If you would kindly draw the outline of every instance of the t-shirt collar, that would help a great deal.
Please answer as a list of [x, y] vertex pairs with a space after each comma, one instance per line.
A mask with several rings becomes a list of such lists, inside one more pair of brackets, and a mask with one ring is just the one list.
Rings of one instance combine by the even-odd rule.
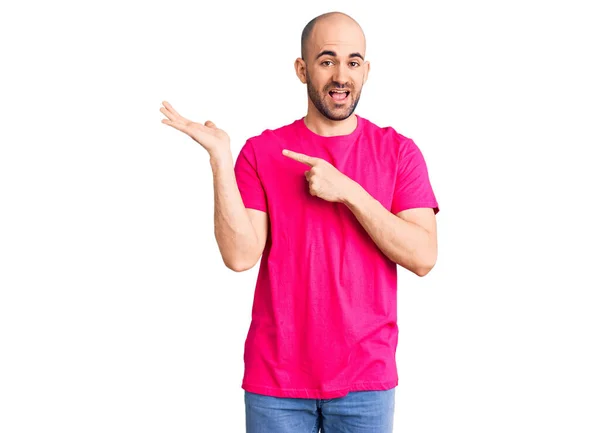
[[299, 130], [300, 129], [302, 134], [307, 137], [314, 140], [321, 141], [329, 143], [344, 143], [349, 141], [353, 141], [360, 133], [362, 129], [363, 125], [363, 120], [360, 116], [356, 114], [357, 122], [356, 128], [349, 134], [333, 136], [322, 136], [310, 130], [306, 125], [304, 121], [305, 116], [295, 121]]

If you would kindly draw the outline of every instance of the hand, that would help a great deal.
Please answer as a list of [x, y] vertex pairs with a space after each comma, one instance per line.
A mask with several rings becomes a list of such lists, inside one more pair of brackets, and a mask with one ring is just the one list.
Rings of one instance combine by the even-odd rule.
[[169, 118], [160, 121], [181, 131], [188, 135], [202, 146], [212, 155], [218, 152], [229, 149], [230, 139], [226, 132], [218, 128], [212, 121], [208, 120], [203, 124], [191, 121], [179, 115], [167, 101], [163, 101], [164, 107], [159, 108], [161, 112]]
[[284, 149], [282, 153], [286, 156], [305, 164], [312, 168], [304, 173], [309, 185], [310, 194], [321, 198], [330, 202], [345, 202], [356, 183], [351, 179], [339, 171], [331, 164], [327, 161], [323, 159], [309, 156]]

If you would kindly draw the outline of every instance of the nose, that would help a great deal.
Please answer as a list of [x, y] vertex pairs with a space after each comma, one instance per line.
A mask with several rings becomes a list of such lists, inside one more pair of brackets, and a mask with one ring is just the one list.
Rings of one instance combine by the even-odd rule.
[[339, 84], [343, 85], [347, 85], [349, 77], [349, 73], [348, 69], [346, 65], [342, 63], [341, 63], [335, 68], [334, 73], [332, 79]]

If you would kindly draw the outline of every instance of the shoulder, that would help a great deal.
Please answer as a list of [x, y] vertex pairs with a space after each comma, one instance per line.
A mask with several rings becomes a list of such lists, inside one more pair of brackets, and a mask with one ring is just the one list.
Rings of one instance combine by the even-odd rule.
[[396, 127], [389, 125], [381, 126], [365, 118], [361, 118], [363, 123], [363, 134], [365, 134], [376, 139], [384, 144], [389, 149], [393, 149], [398, 154], [413, 150], [417, 147], [413, 140], [413, 139], [399, 132]]
[[284, 140], [288, 139], [297, 133], [297, 122], [300, 120], [295, 120], [287, 124], [276, 128], [268, 128], [263, 130], [259, 133], [248, 138], [247, 143], [251, 143], [252, 147], [258, 150], [266, 146], [272, 146], [273, 141]]

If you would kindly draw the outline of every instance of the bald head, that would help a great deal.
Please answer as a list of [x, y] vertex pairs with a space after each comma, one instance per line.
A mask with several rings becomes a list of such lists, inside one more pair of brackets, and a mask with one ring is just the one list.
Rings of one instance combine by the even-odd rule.
[[[330, 12], [317, 16], [307, 23], [303, 30], [301, 38], [301, 56], [303, 60], [307, 61], [311, 45], [318, 45], [323, 42], [323, 28], [328, 28], [330, 31], [333, 26], [334, 31], [342, 32], [347, 35], [354, 35], [354, 37], [362, 39], [362, 44], [366, 49], [366, 42], [364, 33], [358, 22], [348, 15], [341, 12]], [[331, 37], [331, 30], [325, 38]]]

